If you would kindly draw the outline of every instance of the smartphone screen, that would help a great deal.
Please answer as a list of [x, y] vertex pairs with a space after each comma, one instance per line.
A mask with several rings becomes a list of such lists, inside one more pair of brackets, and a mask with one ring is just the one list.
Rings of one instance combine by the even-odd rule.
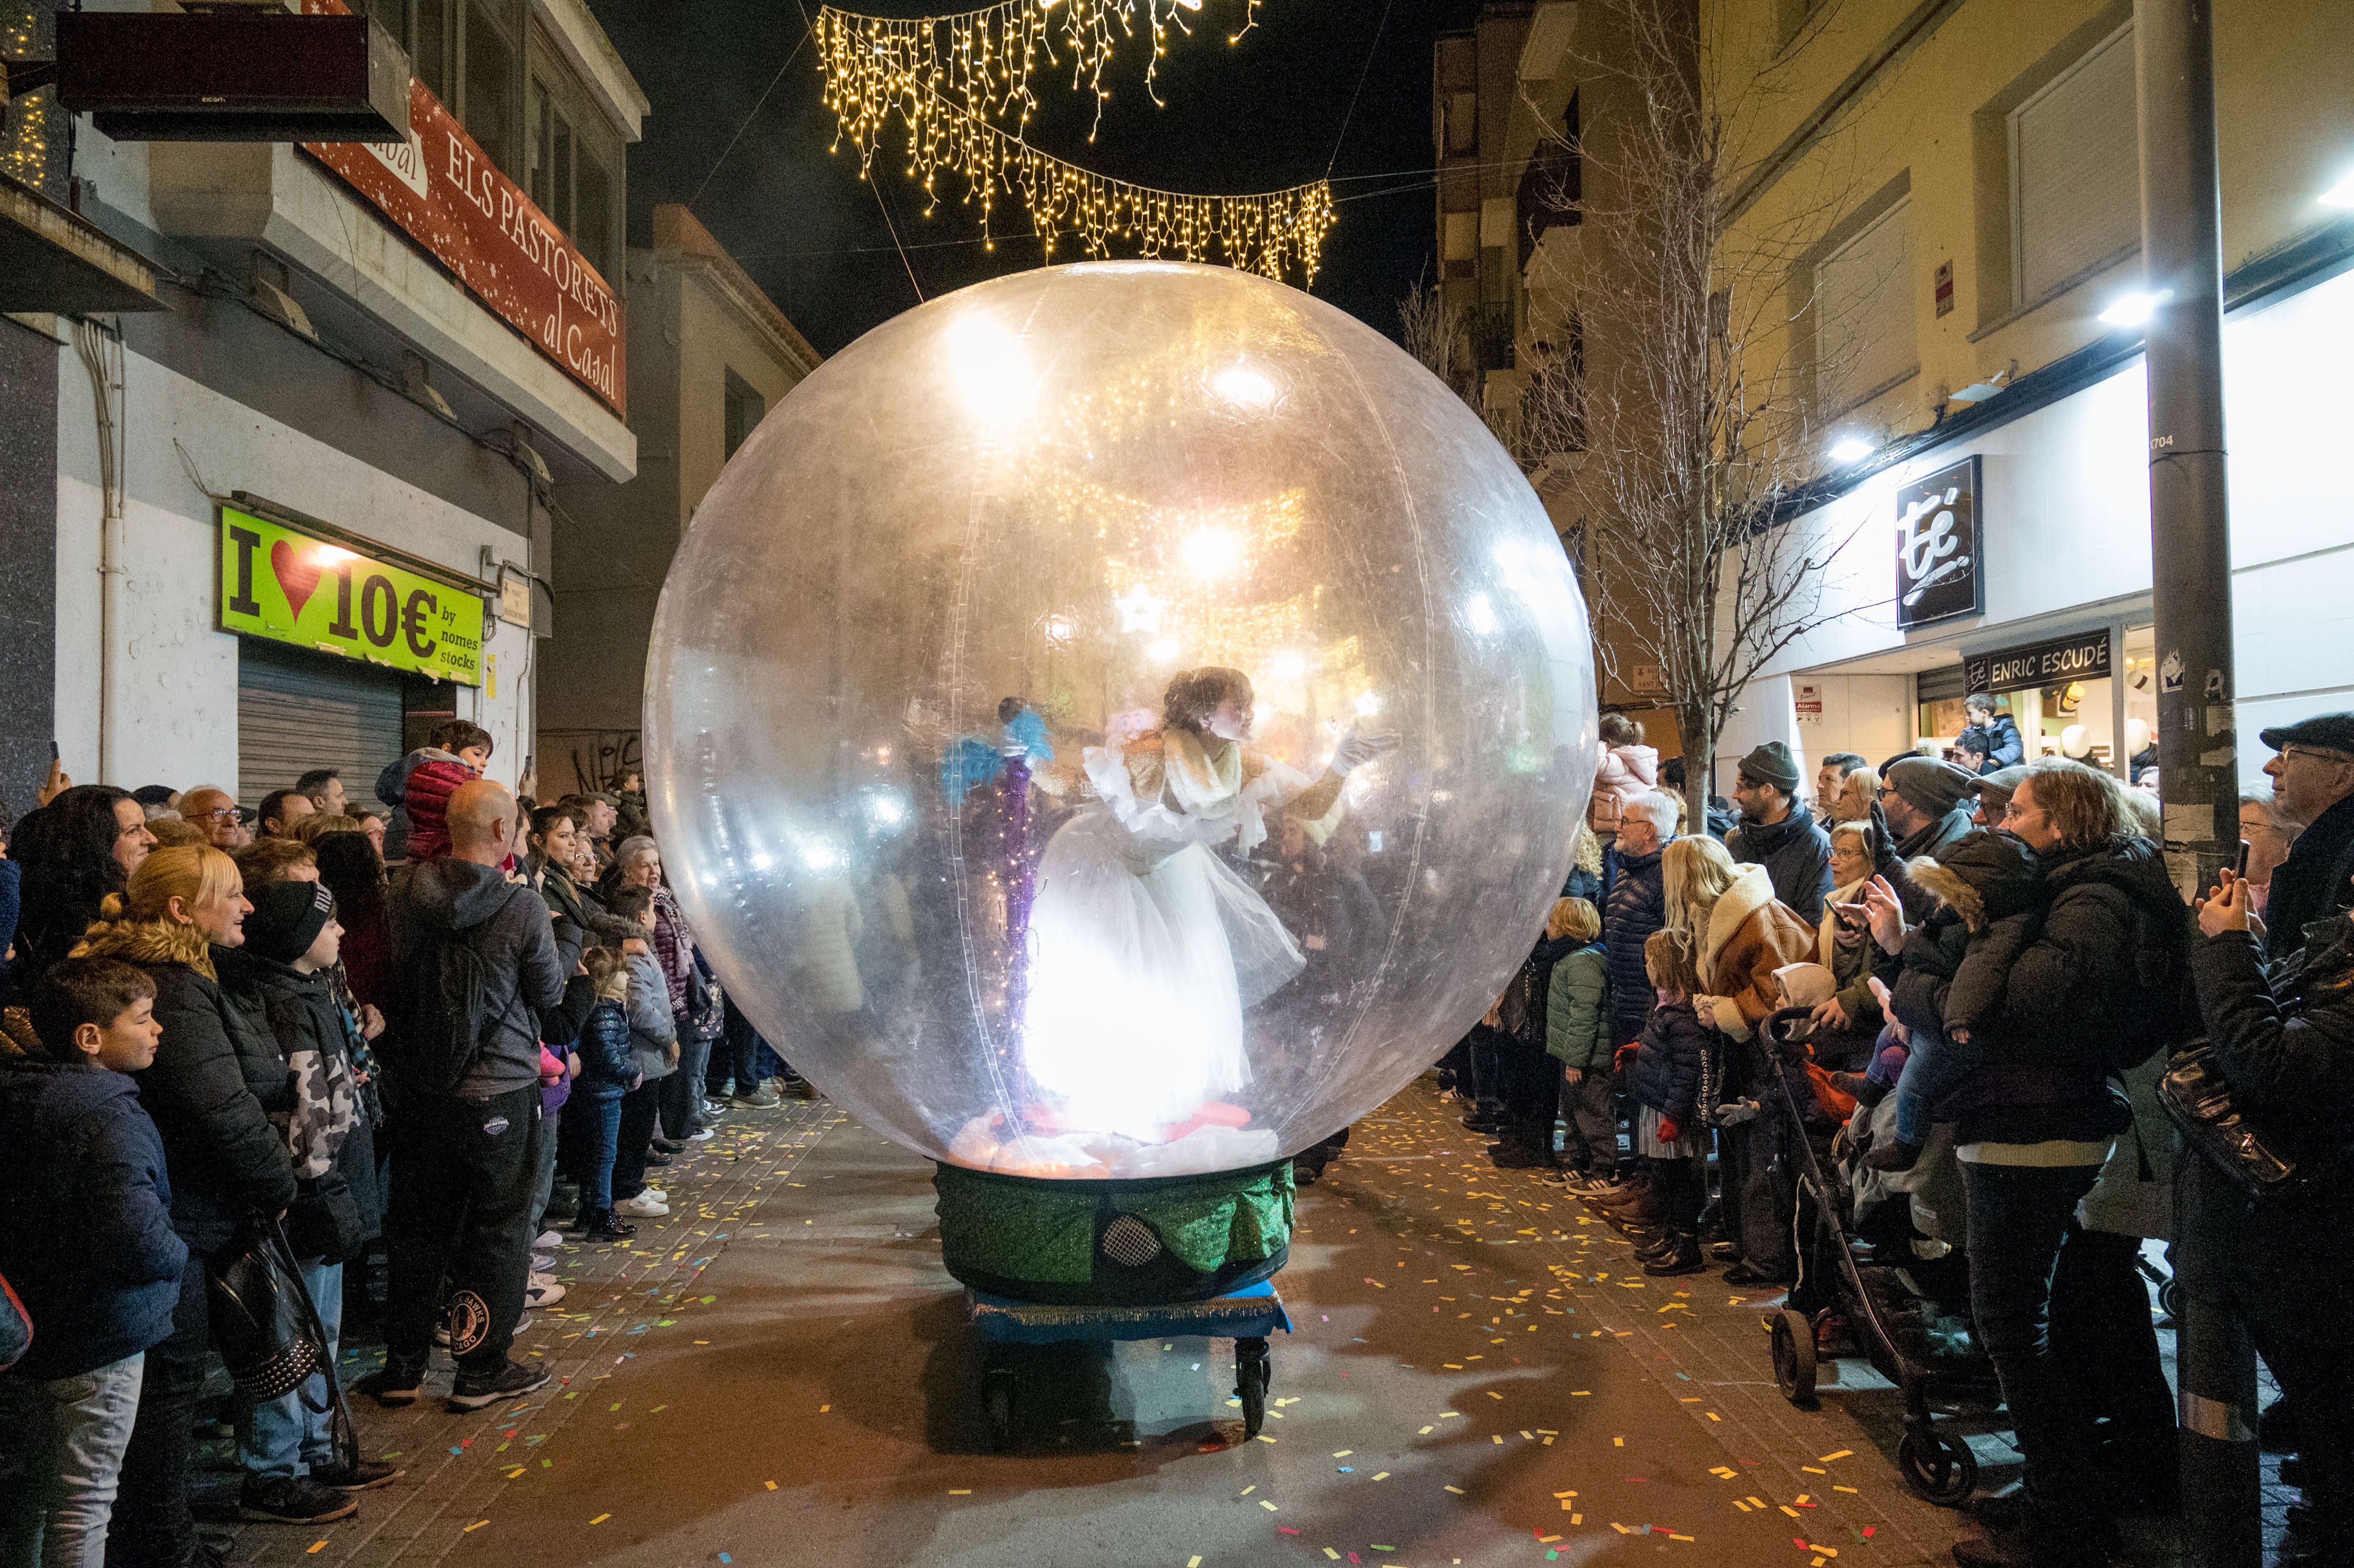
[[2239, 841], [2235, 874], [2237, 877], [2245, 878], [2251, 849], [2251, 842], [2243, 838]]

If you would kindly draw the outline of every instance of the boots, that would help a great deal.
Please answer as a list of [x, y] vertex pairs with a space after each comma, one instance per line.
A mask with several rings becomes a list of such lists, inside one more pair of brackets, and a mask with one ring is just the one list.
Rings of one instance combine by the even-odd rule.
[[581, 1222], [582, 1229], [581, 1240], [585, 1243], [604, 1245], [624, 1241], [636, 1235], [638, 1227], [619, 1219], [611, 1208], [584, 1212]]
[[1647, 1258], [1644, 1265], [1645, 1275], [1654, 1277], [1672, 1277], [1702, 1272], [1707, 1266], [1694, 1234], [1689, 1230], [1677, 1230], [1670, 1234], [1669, 1243], [1665, 1249]]

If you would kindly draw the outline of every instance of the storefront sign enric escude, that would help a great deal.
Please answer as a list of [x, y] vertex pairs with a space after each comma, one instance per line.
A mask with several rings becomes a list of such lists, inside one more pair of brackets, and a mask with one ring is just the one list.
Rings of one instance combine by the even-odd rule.
[[468, 685], [482, 684], [484, 609], [481, 597], [226, 505], [219, 508], [219, 627], [224, 630], [366, 661]]
[[[412, 76], [409, 137], [406, 143], [303, 143], [305, 150], [342, 178], [456, 276], [468, 290], [617, 414], [626, 414], [622, 305], [615, 292], [567, 238], [489, 158], [439, 99]], [[305, 13], [347, 12], [345, 0], [302, 0]]]
[[1964, 661], [1967, 690], [1976, 693], [1998, 693], [2065, 685], [2074, 682], [2106, 678], [2111, 673], [2110, 638], [2106, 628], [1988, 653], [1967, 655]]

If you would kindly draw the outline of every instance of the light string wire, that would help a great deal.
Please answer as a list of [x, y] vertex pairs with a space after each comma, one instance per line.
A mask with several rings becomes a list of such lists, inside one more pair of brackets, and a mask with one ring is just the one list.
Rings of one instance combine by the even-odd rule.
[[[1108, 257], [1114, 241], [1133, 245], [1147, 258], [1173, 252], [1193, 261], [1213, 258], [1280, 280], [1292, 265], [1312, 282], [1335, 212], [1329, 180], [1234, 196], [1176, 192], [1110, 178], [1037, 150], [1019, 134], [1034, 103], [1028, 78], [1043, 65], [1060, 65], [1053, 45], [1059, 35], [1072, 64], [1074, 86], [1091, 85], [1100, 105], [1108, 95], [1100, 76], [1117, 37], [1130, 36], [1141, 9], [1159, 58], [1169, 28], [1184, 31], [1185, 0], [1013, 0], [984, 9], [913, 22], [871, 17], [822, 6], [813, 27], [827, 105], [837, 116], [836, 151], [845, 138], [857, 149], [864, 179], [887, 129], [900, 127], [908, 176], [924, 189], [926, 217], [936, 212], [943, 172], [962, 181], [960, 202], [981, 223], [984, 249], [993, 249], [992, 220], [999, 189], [1021, 197], [1050, 263], [1061, 234], [1071, 233], [1087, 256]], [[991, 122], [992, 114], [1016, 119], [1011, 133]]]

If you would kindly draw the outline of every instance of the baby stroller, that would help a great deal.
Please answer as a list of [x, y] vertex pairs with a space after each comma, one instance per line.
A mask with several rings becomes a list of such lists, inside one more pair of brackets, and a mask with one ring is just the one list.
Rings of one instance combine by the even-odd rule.
[[1995, 1370], [1968, 1330], [1966, 1266], [1958, 1251], [1928, 1260], [1914, 1246], [1909, 1201], [1880, 1204], [1868, 1225], [1874, 1239], [1860, 1236], [1854, 1217], [1860, 1149], [1848, 1147], [1834, 1160], [1803, 1065], [1811, 1021], [1806, 1010], [1791, 1008], [1769, 1017], [1764, 1033], [1785, 1064], [1764, 1113], [1783, 1117], [1798, 1181], [1795, 1226], [1801, 1272], [1782, 1309], [1768, 1320], [1775, 1380], [1783, 1395], [1800, 1408], [1812, 1408], [1820, 1359], [1860, 1354], [1903, 1393], [1905, 1430], [1897, 1454], [1906, 1485], [1925, 1501], [1957, 1507], [1974, 1493], [1978, 1464], [1967, 1442], [1939, 1425], [1933, 1404], [1984, 1416], [2000, 1406]]

